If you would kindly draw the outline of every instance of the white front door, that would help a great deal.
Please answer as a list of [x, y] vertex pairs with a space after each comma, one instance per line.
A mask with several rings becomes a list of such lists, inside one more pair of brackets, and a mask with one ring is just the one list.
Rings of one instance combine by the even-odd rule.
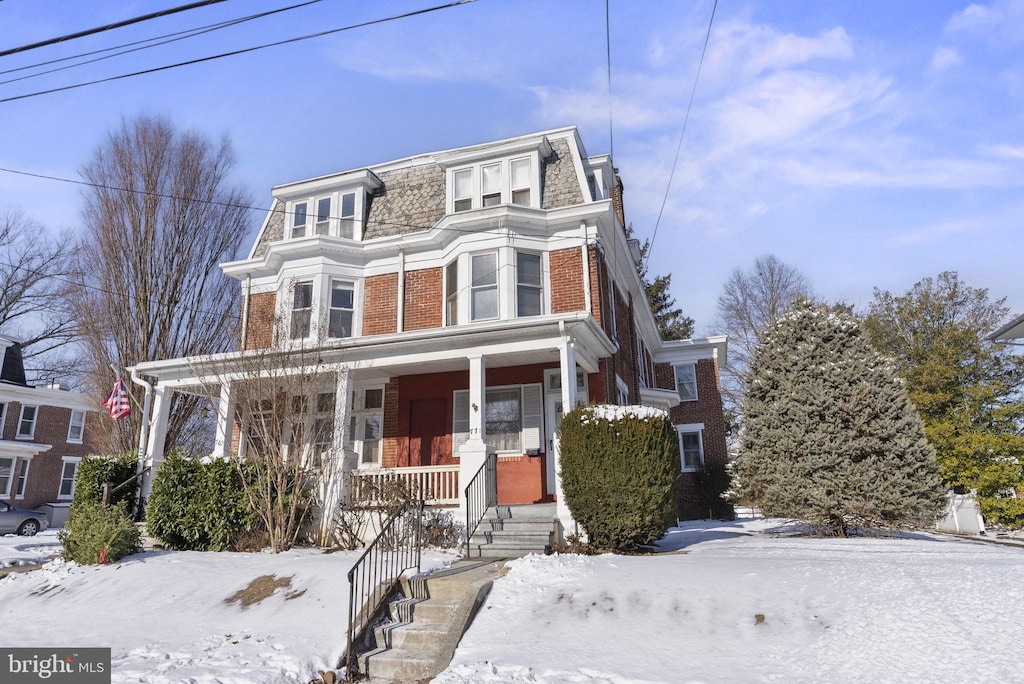
[[[554, 445], [555, 435], [561, 423], [564, 412], [561, 388], [561, 375], [558, 369], [545, 370], [545, 396], [546, 460], [546, 491], [553, 494], [555, 490], [555, 472]], [[587, 374], [581, 370], [577, 370], [577, 404], [589, 404], [587, 381]]]

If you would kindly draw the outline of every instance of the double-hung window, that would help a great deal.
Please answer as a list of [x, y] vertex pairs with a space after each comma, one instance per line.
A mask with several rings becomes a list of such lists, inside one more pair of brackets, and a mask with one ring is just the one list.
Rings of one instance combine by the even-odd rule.
[[355, 203], [356, 197], [355, 193], [346, 193], [341, 196], [341, 208], [339, 222], [339, 236], [345, 238], [354, 239], [358, 237], [355, 234]]
[[381, 442], [382, 436], [384, 387], [373, 387], [359, 389], [354, 394], [353, 408], [349, 427], [349, 441], [359, 456], [360, 466], [372, 467], [381, 466]]
[[315, 235], [328, 235], [330, 230], [331, 208], [331, 197], [320, 198], [316, 201], [317, 213], [315, 225]]
[[69, 425], [67, 440], [70, 443], [82, 443], [84, 432], [85, 412], [77, 410], [72, 410]]
[[293, 298], [290, 322], [290, 339], [303, 339], [309, 337], [311, 333], [311, 329], [313, 298], [313, 281], [297, 281], [293, 287]]
[[6, 457], [0, 458], [0, 497], [5, 498], [9, 498], [12, 484], [14, 477], [14, 469], [15, 459]]
[[456, 259], [447, 265], [445, 269], [445, 289], [446, 325], [458, 325], [458, 302], [459, 298], [458, 277], [458, 260]]
[[291, 238], [298, 238], [305, 237], [307, 229], [307, 214], [308, 206], [306, 202], [300, 202], [293, 205], [291, 217]]
[[354, 282], [339, 280], [332, 280], [331, 285], [328, 328], [328, 336], [332, 338], [344, 338], [351, 337], [353, 333], [354, 305]]
[[510, 160], [510, 167], [511, 203], [524, 206], [530, 206], [531, 200], [531, 183], [530, 174], [531, 164], [528, 158]]
[[451, 172], [451, 185], [452, 209], [455, 213], [505, 204], [513, 204], [523, 206], [533, 206], [538, 184], [534, 166], [534, 157], [527, 156], [496, 161], [487, 161], [465, 168], [457, 169]]
[[678, 394], [681, 401], [697, 401], [698, 397], [697, 392], [697, 384], [694, 364], [675, 365], [675, 377]]
[[702, 469], [704, 464], [704, 459], [702, 443], [702, 432], [703, 424], [697, 425], [681, 425], [677, 427], [680, 450], [682, 471], [696, 471]]
[[475, 321], [498, 318], [499, 313], [498, 300], [498, 283], [497, 252], [482, 253], [471, 256], [471, 320]]
[[454, 172], [453, 177], [454, 212], [458, 212], [467, 211], [473, 208], [473, 169], [463, 169]]
[[[543, 404], [542, 385], [537, 384], [491, 388], [485, 391], [485, 405], [483, 418], [486, 444], [495, 451], [515, 454], [536, 453], [540, 450], [541, 439]], [[470, 402], [468, 389], [454, 392], [453, 405], [453, 450], [456, 457], [460, 446], [468, 440]]]
[[78, 465], [81, 459], [78, 457], [63, 457], [63, 464], [60, 483], [58, 493], [58, 499], [69, 499], [73, 498], [75, 486], [75, 477]]
[[17, 429], [16, 438], [29, 440], [33, 438], [38, 412], [38, 407], [26, 405], [22, 407]]
[[496, 163], [486, 165], [481, 167], [481, 205], [484, 207], [496, 206], [502, 203], [502, 183], [501, 164]]
[[541, 315], [543, 313], [542, 300], [543, 287], [542, 283], [541, 254], [526, 252], [516, 252], [516, 294], [517, 316], [521, 317]]
[[16, 487], [16, 498], [24, 498], [25, 494], [28, 473], [31, 461], [29, 460], [22, 460], [20, 464]]

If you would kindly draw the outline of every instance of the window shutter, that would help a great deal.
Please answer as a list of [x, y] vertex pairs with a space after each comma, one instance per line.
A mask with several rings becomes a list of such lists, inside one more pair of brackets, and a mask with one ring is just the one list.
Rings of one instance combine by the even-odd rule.
[[453, 414], [452, 441], [453, 457], [459, 457], [459, 448], [469, 440], [469, 391], [467, 390], [454, 391], [453, 400]]
[[540, 450], [542, 441], [543, 392], [541, 384], [523, 385], [522, 391], [523, 399], [522, 413], [523, 431], [523, 451]]

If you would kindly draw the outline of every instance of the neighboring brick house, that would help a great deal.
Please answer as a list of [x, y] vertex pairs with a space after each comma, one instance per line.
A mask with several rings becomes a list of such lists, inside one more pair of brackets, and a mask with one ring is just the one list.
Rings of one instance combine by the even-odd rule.
[[91, 439], [98, 417], [89, 398], [80, 394], [55, 388], [29, 386], [26, 381], [20, 345], [12, 339], [0, 337], [0, 352], [4, 358], [0, 376], [0, 498], [19, 508], [35, 508], [44, 504], [70, 502], [73, 494], [76, 469], [81, 458], [93, 452]]
[[492, 450], [498, 453], [498, 494], [500, 503], [559, 502], [559, 517], [568, 518], [560, 493], [556, 431], [564, 407], [586, 402], [640, 403], [670, 410], [683, 446], [683, 506], [695, 515], [706, 510], [694, 473], [726, 461], [726, 445], [717, 371], [726, 351], [725, 337], [667, 343], [660, 339], [637, 272], [639, 249], [626, 235], [621, 185], [608, 155], [588, 156], [574, 126], [494, 142], [422, 155], [275, 187], [271, 207], [247, 258], [221, 265], [224, 273], [241, 281], [241, 354], [139, 363], [132, 373], [155, 379], [152, 428], [146, 449], [150, 463], [159, 466], [171, 396], [175, 392], [214, 394], [219, 414], [216, 456], [245, 455], [247, 426], [236, 424], [232, 381], [219, 381], [214, 392], [200, 369], [291, 344], [316, 347], [323, 383], [316, 401], [333, 421], [333, 454], [341, 453], [337, 468], [373, 478], [385, 473], [425, 481], [435, 503], [464, 506], [463, 489]]

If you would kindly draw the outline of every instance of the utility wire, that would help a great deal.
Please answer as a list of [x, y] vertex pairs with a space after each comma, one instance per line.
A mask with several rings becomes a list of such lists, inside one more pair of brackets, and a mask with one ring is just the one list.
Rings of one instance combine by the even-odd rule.
[[610, 10], [609, 6], [610, 0], [605, 0], [606, 10], [606, 40], [607, 62], [607, 84], [609, 107], [609, 155], [612, 159], [614, 164], [614, 148], [613, 125], [613, 96], [612, 87], [611, 64], [610, 22]]
[[334, 34], [341, 32], [424, 14], [469, 3], [476, 0], [456, 0], [449, 3], [359, 23], [338, 28], [251, 47], [144, 70], [96, 80], [0, 99], [0, 104], [48, 94], [70, 90], [92, 85], [124, 79], [206, 62], [256, 51]]
[[0, 81], [0, 85], [11, 83], [65, 70], [146, 49], [163, 45], [223, 29], [256, 19], [303, 7], [320, 2], [322, 0], [310, 0], [302, 3], [217, 23], [110, 47], [6, 70], [0, 70], [0, 75], [18, 72], [109, 52], [123, 48], [132, 48], [119, 52], [65, 66], [39, 72], [5, 81]]
[[86, 30], [18, 47], [0, 51], [0, 57], [23, 52], [91, 35], [122, 27], [139, 23], [193, 9], [223, 2], [225, 0], [201, 0], [189, 4], [168, 9]]
[[687, 124], [707, 49], [718, 0], [715, 0], [710, 18], [702, 51], [684, 119], [674, 160], [663, 199], [644, 261], [644, 269], [653, 251], [653, 246], [667, 201], [672, 182], [676, 169]]

